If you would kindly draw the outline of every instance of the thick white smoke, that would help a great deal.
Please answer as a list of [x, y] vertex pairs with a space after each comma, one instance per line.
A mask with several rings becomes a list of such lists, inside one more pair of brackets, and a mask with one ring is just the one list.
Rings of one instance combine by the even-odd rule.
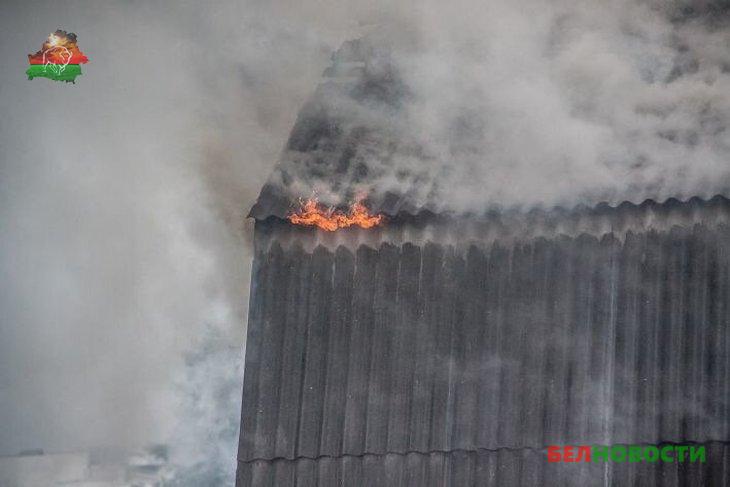
[[[320, 105], [339, 130], [311, 131], [311, 145], [285, 153], [283, 166], [291, 178], [289, 192], [306, 194], [312, 189], [330, 199], [347, 199], [352, 179], [367, 192], [405, 194], [411, 205], [439, 210], [481, 211], [490, 206], [572, 205], [668, 198], [710, 197], [730, 189], [730, 165], [726, 162], [730, 147], [730, 37], [727, 9], [708, 2], [691, 7], [678, 3], [627, 0], [613, 1], [523, 0], [519, 2], [484, 2], [460, 0], [447, 6], [428, 0], [397, 21], [373, 29], [366, 39], [376, 53], [370, 56], [366, 83], [401, 84], [403, 94], [384, 107], [323, 85], [310, 112], [311, 124], [323, 124], [318, 112]], [[348, 170], [341, 172], [349, 138], [359, 140]], [[378, 62], [392, 64], [392, 75], [378, 73]]]
[[[474, 209], [489, 202], [512, 205], [588, 203], [670, 197], [710, 196], [728, 189], [730, 181], [730, 49], [730, 29], [711, 4], [692, 12], [675, 3], [630, 1], [562, 1], [528, 0], [517, 2], [463, 2], [455, 10], [428, 5], [422, 8], [418, 50], [400, 61], [407, 84], [414, 89], [416, 99], [409, 113], [408, 124], [425, 142], [433, 164], [426, 168], [437, 185], [437, 198], [454, 209]], [[480, 12], [465, 17], [461, 12]]]

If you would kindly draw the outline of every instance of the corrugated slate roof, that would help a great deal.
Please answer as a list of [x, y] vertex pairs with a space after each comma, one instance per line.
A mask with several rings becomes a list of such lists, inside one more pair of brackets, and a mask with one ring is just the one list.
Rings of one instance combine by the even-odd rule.
[[272, 461], [257, 460], [240, 464], [237, 477], [237, 485], [249, 485], [279, 487], [351, 486], [380, 487], [388, 486], [429, 487], [457, 486], [504, 487], [567, 486], [586, 487], [614, 485], [623, 487], [634, 485], [643, 487], [653, 485], [665, 487], [692, 486], [722, 486], [730, 475], [727, 460], [730, 456], [730, 446], [720, 443], [711, 443], [704, 445], [708, 455], [706, 464], [673, 462], [637, 463], [546, 463], [544, 452], [529, 449], [492, 451], [488, 450], [396, 454], [309, 458], [291, 460], [279, 459]]
[[[292, 475], [291, 470], [317, 473], [297, 475], [297, 485], [307, 485], [307, 479], [341, 478], [346, 464], [372, 464], [377, 471], [412, 477], [434, 461], [452, 464], [465, 454], [473, 470], [486, 451], [540, 452], [530, 465], [504, 460], [498, 468], [546, 479], [552, 474], [541, 450], [549, 444], [608, 444], [680, 442], [721, 442], [711, 455], [718, 455], [696, 475], [727, 475], [730, 458], [725, 444], [730, 438], [730, 226], [710, 223], [618, 234], [564, 236], [486, 243], [464, 249], [432, 243], [328, 248], [320, 246], [310, 253], [298, 244], [281, 246], [274, 229], [270, 244], [257, 250], [252, 281], [239, 458], [239, 485], [295, 485], [270, 482], [270, 475]], [[650, 482], [637, 473], [628, 473], [635, 485], [666, 485], [654, 470]], [[358, 473], [368, 485], [425, 485], [411, 482], [377, 483], [370, 474]], [[689, 206], [686, 211], [708, 212], [708, 205]], [[263, 233], [273, 222], [257, 222], [257, 233]], [[435, 485], [483, 485], [481, 481]]]

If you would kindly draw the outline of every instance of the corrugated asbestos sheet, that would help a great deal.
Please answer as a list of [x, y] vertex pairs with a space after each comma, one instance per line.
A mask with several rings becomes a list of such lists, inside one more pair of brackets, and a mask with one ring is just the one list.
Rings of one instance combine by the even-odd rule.
[[[562, 237], [470, 246], [463, 251], [431, 243], [328, 249], [321, 246], [308, 253], [297, 243], [282, 246], [276, 241], [255, 255], [247, 345], [237, 486], [341, 485], [345, 486], [590, 485], [727, 485], [730, 471], [730, 227], [697, 225], [622, 235]], [[554, 464], [546, 462], [546, 444], [657, 444], [693, 442], [708, 445], [708, 463]]]
[[581, 463], [569, 464], [547, 463], [543, 451], [502, 449], [498, 451], [486, 450], [395, 454], [310, 458], [265, 460], [257, 460], [239, 463], [237, 485], [296, 486], [308, 487], [323, 486], [363, 486], [367, 487], [406, 486], [419, 487], [464, 486], [506, 487], [515, 486], [545, 487], [572, 486], [689, 486], [694, 487], [727, 485], [729, 446], [718, 443], [706, 444], [708, 463]]

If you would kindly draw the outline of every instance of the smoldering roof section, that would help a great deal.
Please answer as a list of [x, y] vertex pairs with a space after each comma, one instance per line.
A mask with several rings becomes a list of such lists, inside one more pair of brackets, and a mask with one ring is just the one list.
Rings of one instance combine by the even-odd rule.
[[274, 241], [286, 248], [296, 244], [310, 252], [319, 245], [332, 249], [342, 246], [353, 249], [362, 245], [377, 248], [384, 243], [399, 245], [408, 242], [418, 245], [430, 242], [452, 246], [464, 252], [470, 245], [483, 246], [498, 243], [508, 245], [517, 241], [527, 241], [542, 238], [576, 237], [586, 235], [599, 239], [609, 235], [622, 241], [629, 233], [658, 232], [670, 232], [673, 228], [690, 229], [697, 226], [730, 228], [730, 199], [719, 195], [707, 200], [695, 197], [683, 202], [673, 198], [662, 203], [646, 200], [640, 204], [624, 202], [617, 206], [602, 204], [592, 207], [563, 208], [498, 211], [467, 215], [438, 214], [425, 210], [414, 214], [406, 212], [390, 214], [382, 225], [370, 229], [348, 228], [330, 232], [294, 225], [286, 220], [273, 216], [256, 221], [256, 251], [266, 251]]
[[399, 126], [402, 116], [399, 112], [408, 96], [407, 88], [400, 78], [390, 55], [390, 46], [381, 38], [372, 36], [346, 42], [332, 55], [332, 64], [324, 71], [322, 81], [301, 110], [287, 142], [282, 156], [248, 216], [259, 219], [274, 215], [283, 218], [300, 199], [315, 196], [326, 205], [343, 207], [353, 200], [364, 194], [370, 204], [387, 204], [392, 206], [403, 200], [403, 192], [377, 193], [372, 183], [377, 176], [375, 162], [386, 164], [391, 160], [397, 147], [404, 147], [403, 133]]
[[[370, 209], [388, 214], [429, 212], [478, 212], [494, 204], [527, 208], [543, 206], [633, 202], [730, 194], [730, 171], [724, 156], [730, 146], [726, 135], [730, 124], [730, 57], [716, 46], [726, 44], [728, 33], [706, 15], [718, 9], [710, 5], [688, 9], [682, 1], [663, 6], [650, 3], [626, 4], [635, 15], [624, 25], [610, 22], [597, 31], [591, 28], [597, 14], [583, 9], [562, 11], [562, 3], [535, 28], [535, 38], [518, 45], [524, 60], [505, 55], [511, 43], [486, 21], [481, 41], [470, 38], [476, 33], [468, 30], [457, 43], [446, 28], [432, 33], [429, 28], [446, 27], [447, 20], [429, 19], [438, 25], [423, 25], [419, 34], [400, 34], [384, 28], [345, 43], [335, 53], [316, 90], [302, 108], [278, 163], [250, 214], [253, 218], [283, 217], [299, 199], [315, 196], [325, 205], [347, 205], [359, 193], [366, 193]], [[498, 7], [499, 12], [520, 17], [508, 7]]]

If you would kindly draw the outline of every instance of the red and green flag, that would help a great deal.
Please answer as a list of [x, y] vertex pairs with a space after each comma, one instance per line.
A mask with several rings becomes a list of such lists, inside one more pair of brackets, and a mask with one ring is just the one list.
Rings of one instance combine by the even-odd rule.
[[88, 58], [79, 50], [77, 43], [77, 37], [75, 33], [69, 33], [60, 29], [49, 35], [41, 49], [34, 54], [28, 54], [30, 66], [26, 72], [29, 80], [38, 77], [44, 77], [56, 81], [75, 82], [76, 77], [82, 74], [80, 65], [88, 62]]

